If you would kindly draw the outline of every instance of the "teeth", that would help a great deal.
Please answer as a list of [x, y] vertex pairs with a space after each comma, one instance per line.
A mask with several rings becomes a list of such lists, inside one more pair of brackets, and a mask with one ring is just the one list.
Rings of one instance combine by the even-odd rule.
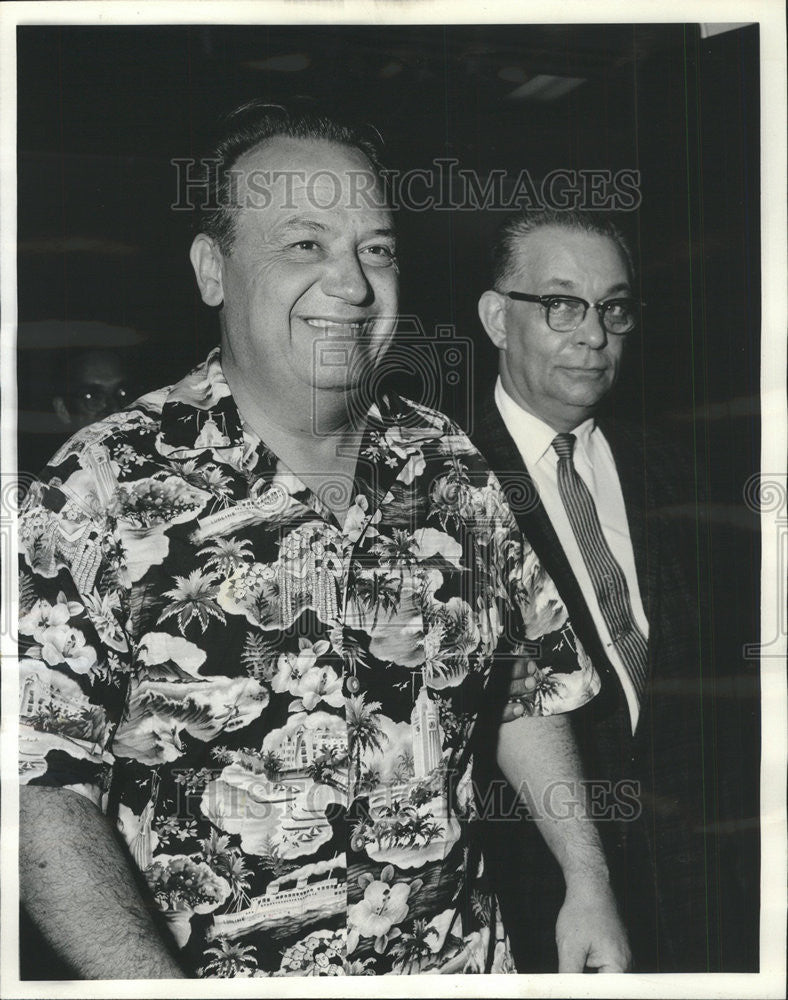
[[358, 321], [338, 322], [319, 319], [306, 319], [305, 322], [309, 325], [319, 329], [330, 330], [359, 330], [363, 328], [365, 324], [363, 321]]

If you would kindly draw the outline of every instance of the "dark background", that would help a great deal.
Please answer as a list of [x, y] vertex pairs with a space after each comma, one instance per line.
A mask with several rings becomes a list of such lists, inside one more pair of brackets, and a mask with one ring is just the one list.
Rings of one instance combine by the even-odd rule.
[[[757, 662], [744, 656], [742, 646], [757, 641], [760, 546], [757, 517], [743, 502], [744, 483], [759, 469], [760, 247], [758, 26], [703, 38], [698, 25], [607, 25], [326, 27], [20, 27], [18, 31], [18, 144], [20, 469], [35, 473], [40, 463], [32, 420], [69, 381], [61, 324], [50, 348], [41, 344], [41, 321], [96, 321], [130, 329], [144, 337], [139, 388], [150, 389], [179, 378], [218, 340], [216, 316], [199, 303], [187, 257], [190, 219], [169, 207], [177, 198], [174, 158], [200, 155], [202, 135], [217, 114], [247, 99], [311, 95], [375, 122], [386, 139], [388, 163], [400, 169], [429, 168], [436, 157], [454, 157], [481, 175], [503, 168], [513, 177], [524, 167], [536, 181], [552, 169], [639, 169], [641, 208], [626, 219], [638, 251], [645, 322], [630, 351], [629, 368], [611, 404], [616, 413], [664, 427], [693, 458], [699, 507], [682, 515], [697, 518], [703, 587], [710, 599], [707, 671], [716, 697], [709, 725], [708, 777], [716, 789], [731, 779], [708, 821], [718, 824], [723, 848], [720, 878], [727, 938], [720, 943], [728, 970], [757, 968], [758, 902], [758, 767], [760, 751]], [[479, 329], [475, 301], [488, 283], [483, 246], [501, 213], [457, 210], [397, 213], [402, 237], [402, 311], [416, 317], [426, 332], [451, 325], [464, 350], [459, 386], [422, 387], [425, 400], [472, 424], [474, 402], [495, 372], [494, 350]], [[556, 78], [541, 94], [517, 97], [518, 88], [541, 75]], [[418, 396], [411, 377], [406, 392]]]

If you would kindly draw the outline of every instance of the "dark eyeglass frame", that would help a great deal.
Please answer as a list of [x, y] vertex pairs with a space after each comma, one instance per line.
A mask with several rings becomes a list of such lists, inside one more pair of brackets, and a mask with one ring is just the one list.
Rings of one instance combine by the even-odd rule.
[[[621, 296], [592, 303], [580, 297], [575, 296], [554, 294], [550, 295], [537, 295], [514, 291], [502, 293], [514, 300], [538, 303], [545, 309], [548, 326], [555, 332], [574, 332], [585, 320], [589, 308], [594, 308], [597, 312], [603, 327], [607, 333], [619, 336], [625, 336], [632, 332], [638, 325], [639, 315], [645, 305], [643, 301], [631, 296]], [[557, 301], [567, 301], [580, 304], [584, 307], [582, 315], [574, 326], [561, 329], [554, 327], [550, 321], [551, 304]], [[632, 326], [625, 330], [616, 330], [610, 329], [607, 323], [607, 314], [610, 308], [623, 302], [630, 304], [632, 308], [633, 316]]]

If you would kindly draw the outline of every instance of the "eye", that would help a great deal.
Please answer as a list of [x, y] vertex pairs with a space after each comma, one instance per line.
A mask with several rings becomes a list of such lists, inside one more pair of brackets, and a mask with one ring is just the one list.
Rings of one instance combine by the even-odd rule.
[[550, 299], [548, 306], [552, 313], [560, 315], [574, 315], [578, 310], [582, 310], [582, 304], [573, 299], [559, 297], [555, 297]]
[[306, 251], [311, 251], [319, 248], [319, 244], [313, 240], [301, 240], [291, 245], [291, 249]]
[[375, 244], [361, 249], [360, 253], [366, 256], [370, 264], [377, 267], [389, 266], [397, 261], [396, 252], [393, 247], [383, 244]]

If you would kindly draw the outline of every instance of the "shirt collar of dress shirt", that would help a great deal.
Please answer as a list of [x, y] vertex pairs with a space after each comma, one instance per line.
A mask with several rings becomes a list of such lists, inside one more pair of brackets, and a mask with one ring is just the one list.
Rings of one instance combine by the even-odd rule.
[[[522, 408], [506, 391], [499, 376], [495, 384], [494, 399], [505, 425], [512, 436], [527, 466], [534, 468], [546, 455], [552, 460], [556, 457], [551, 445], [558, 432], [538, 417]], [[595, 426], [595, 421], [592, 416], [573, 429], [572, 433], [576, 438], [575, 450], [587, 451]]]

